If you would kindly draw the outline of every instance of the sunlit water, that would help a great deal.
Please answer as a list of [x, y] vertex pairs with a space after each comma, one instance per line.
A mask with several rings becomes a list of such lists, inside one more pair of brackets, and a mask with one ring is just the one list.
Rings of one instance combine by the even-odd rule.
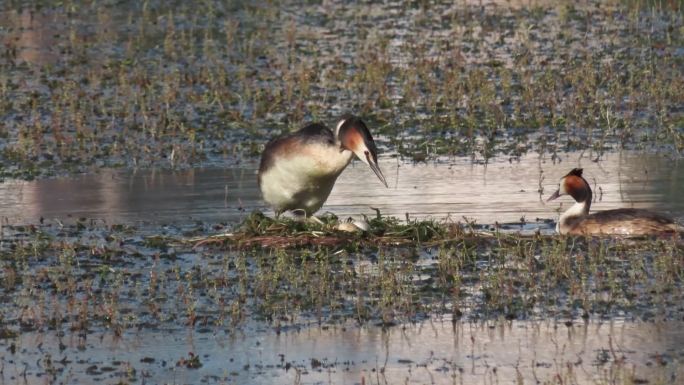
[[[684, 166], [679, 161], [664, 157], [634, 153], [613, 153], [604, 155], [598, 163], [585, 154], [562, 154], [557, 160], [532, 154], [510, 162], [508, 158], [492, 159], [488, 164], [474, 163], [469, 159], [455, 159], [441, 162], [419, 163], [406, 163], [394, 158], [382, 158], [381, 165], [390, 187], [385, 188], [366, 165], [356, 161], [343, 172], [320, 213], [328, 211], [342, 217], [376, 214], [372, 208], [378, 208], [383, 215], [417, 218], [450, 219], [454, 221], [473, 220], [481, 224], [507, 223], [557, 218], [559, 209], [573, 203], [569, 196], [549, 204], [544, 201], [557, 189], [559, 178], [575, 167], [583, 167], [594, 192], [593, 211], [622, 207], [648, 208], [668, 213], [681, 221], [684, 217]], [[105, 170], [97, 174], [32, 181], [10, 181], [0, 184], [0, 216], [10, 223], [34, 223], [41, 218], [67, 221], [70, 217], [103, 220], [109, 223], [132, 223], [140, 225], [183, 223], [194, 221], [237, 223], [254, 209], [272, 212], [261, 199], [256, 180], [256, 164], [251, 164], [243, 168], [215, 168], [129, 172], [114, 170]]]
[[[129, 332], [116, 339], [109, 333], [100, 338], [79, 339], [74, 337], [56, 339], [24, 332], [18, 342], [20, 348], [17, 354], [3, 358], [5, 382], [37, 384], [46, 380], [36, 373], [44, 372], [47, 356], [51, 357], [54, 367], [61, 369], [56, 377], [71, 383], [111, 383], [119, 379], [135, 379], [135, 383], [145, 383], [145, 377], [156, 383], [304, 384], [472, 384], [553, 383], [619, 383], [646, 380], [650, 383], [678, 383], [684, 376], [684, 334], [681, 322], [637, 323], [618, 321], [604, 323], [592, 322], [569, 323], [549, 321], [469, 323], [434, 320], [395, 328], [361, 327], [351, 324], [334, 326], [329, 328], [313, 327], [279, 333], [268, 327], [237, 335], [209, 329], [203, 333], [184, 331]], [[179, 363], [182, 358], [188, 358], [190, 352], [199, 355], [202, 367], [190, 370]]]

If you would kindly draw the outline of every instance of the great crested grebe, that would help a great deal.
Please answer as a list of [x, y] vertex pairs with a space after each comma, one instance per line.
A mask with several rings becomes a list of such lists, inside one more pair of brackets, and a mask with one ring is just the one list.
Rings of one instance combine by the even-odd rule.
[[258, 181], [264, 200], [272, 206], [277, 216], [286, 211], [303, 211], [308, 218], [321, 207], [328, 197], [337, 178], [350, 162], [355, 155], [372, 169], [383, 184], [387, 187], [387, 183], [377, 163], [377, 149], [373, 139], [365, 123], [358, 117], [347, 115], [342, 118], [337, 125], [334, 133], [324, 125], [319, 123], [312, 123], [293, 133], [276, 138], [267, 144], [262, 156], [258, 174]]
[[607, 210], [589, 214], [592, 198], [592, 191], [588, 183], [583, 177], [581, 168], [575, 168], [562, 178], [558, 190], [546, 200], [550, 201], [567, 194], [574, 198], [576, 203], [561, 215], [555, 230], [561, 234], [580, 235], [650, 235], [674, 233], [682, 231], [682, 227], [677, 225], [672, 219], [664, 215], [647, 210], [626, 208]]

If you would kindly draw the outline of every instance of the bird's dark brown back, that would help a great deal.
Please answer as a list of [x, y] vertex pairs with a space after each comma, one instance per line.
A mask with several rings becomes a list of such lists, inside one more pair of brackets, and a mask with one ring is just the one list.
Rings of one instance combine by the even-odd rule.
[[331, 130], [321, 123], [311, 123], [295, 132], [283, 135], [276, 138], [267, 143], [262, 154], [258, 174], [258, 182], [261, 183], [261, 175], [273, 166], [276, 160], [280, 156], [287, 156], [298, 151], [299, 146], [309, 143], [322, 143], [330, 145], [335, 145], [334, 135]]
[[675, 223], [673, 219], [663, 214], [643, 209], [623, 208], [596, 212], [578, 220], [573, 229], [570, 230], [570, 234], [612, 234], [635, 235], [642, 235], [672, 233], [679, 231], [679, 226]]

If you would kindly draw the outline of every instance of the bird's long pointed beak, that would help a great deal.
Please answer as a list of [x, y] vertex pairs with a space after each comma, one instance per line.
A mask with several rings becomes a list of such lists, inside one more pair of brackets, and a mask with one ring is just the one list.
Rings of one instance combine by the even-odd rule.
[[388, 185], [384, 176], [381, 171], [379, 167], [374, 161], [370, 160], [369, 163], [370, 168], [373, 170], [376, 175], [385, 186], [388, 189]]
[[554, 200], [560, 197], [560, 190], [556, 190], [547, 200], [547, 202]]
[[380, 167], [376, 164], [372, 162], [370, 163], [371, 169], [375, 174], [376, 175], [377, 175], [380, 180], [381, 183], [385, 185], [385, 187], [389, 188], [389, 186], [387, 184], [387, 182], [384, 175], [382, 175], [382, 171], [380, 171]]

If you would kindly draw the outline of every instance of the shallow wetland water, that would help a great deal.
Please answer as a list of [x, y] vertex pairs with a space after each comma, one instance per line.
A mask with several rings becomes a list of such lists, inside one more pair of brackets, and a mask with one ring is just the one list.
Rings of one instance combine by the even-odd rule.
[[[382, 1], [202, 1], [201, 7], [173, 1], [0, 1], [0, 384], [584, 384], [684, 384], [684, 245], [678, 237], [631, 239], [562, 237], [554, 235], [554, 221], [571, 200], [544, 203], [568, 170], [582, 166], [594, 192], [593, 210], [634, 207], [663, 211], [684, 222], [684, 15], [680, 1]], [[272, 213], [259, 198], [255, 169], [266, 140], [315, 120], [331, 125], [346, 111], [364, 118], [381, 149], [381, 166], [391, 188], [385, 189], [366, 166], [357, 161], [342, 174], [322, 212], [323, 226], [272, 220], [254, 212]], [[344, 234], [331, 229], [326, 211], [340, 218], [368, 216], [371, 230], [364, 234]]]
[[[664, 262], [650, 246], [621, 250], [620, 242], [598, 243], [598, 255], [570, 269], [597, 269], [616, 276], [612, 284], [590, 274], [571, 284], [562, 272], [555, 278], [526, 277], [526, 263], [541, 264], [536, 270], [556, 269], [545, 259], [556, 258], [542, 247], [529, 261], [510, 260], [516, 249], [503, 246], [503, 260], [491, 259], [496, 246], [485, 245], [460, 267], [460, 287], [452, 282], [442, 257], [458, 259], [459, 251], [434, 246], [413, 257], [411, 251], [336, 249], [342, 260], [314, 250], [326, 263], [298, 259], [311, 252], [236, 251], [202, 247], [196, 250], [172, 242], [186, 234], [218, 233], [247, 217], [253, 209], [266, 209], [258, 198], [254, 167], [236, 169], [209, 168], [171, 171], [103, 171], [97, 174], [25, 182], [11, 181], [0, 185], [3, 250], [25, 256], [5, 263], [4, 279], [18, 281], [16, 290], [8, 287], [2, 299], [19, 307], [3, 311], [2, 378], [6, 383], [89, 383], [126, 381], [130, 383], [369, 384], [467, 384], [559, 382], [568, 383], [668, 383], [683, 378], [684, 342], [679, 269], [669, 278], [661, 278], [657, 265]], [[604, 155], [599, 163], [582, 153], [566, 153], [556, 160], [530, 155], [515, 160], [496, 158], [484, 165], [465, 159], [413, 164], [386, 157], [381, 163], [391, 188], [383, 189], [359, 163], [344, 172], [324, 209], [341, 216], [376, 215], [371, 206], [390, 216], [429, 217], [438, 221], [474, 221], [491, 230], [497, 221], [507, 234], [551, 234], [559, 205], [541, 202], [557, 187], [558, 178], [573, 167], [584, 167], [596, 194], [595, 208], [644, 207], [668, 212], [681, 220], [684, 215], [682, 195], [684, 172], [678, 161], [661, 156], [626, 152]], [[553, 240], [547, 247], [571, 247], [561, 258], [572, 259], [574, 246], [592, 254], [592, 244], [571, 246]], [[512, 285], [525, 288], [506, 300], [492, 288]], [[681, 270], [681, 251], [667, 241], [662, 246]], [[161, 233], [170, 238], [155, 242], [144, 236]], [[399, 303], [385, 303], [383, 297], [394, 291]], [[628, 267], [652, 254], [645, 267]], [[323, 271], [341, 275], [322, 282]], [[455, 302], [449, 298], [455, 287], [462, 293]], [[15, 225], [34, 222], [38, 230]], [[573, 295], [573, 285], [587, 286]], [[365, 315], [359, 323], [359, 300]], [[29, 288], [46, 288], [51, 296]], [[312, 302], [300, 297], [302, 288]], [[303, 271], [290, 272], [291, 263]]]
[[[45, 356], [50, 356], [64, 383], [112, 383], [134, 371], [142, 384], [147, 376], [152, 383], [320, 384], [441, 384], [590, 383], [609, 384], [630, 381], [637, 383], [674, 383], [684, 375], [684, 334], [682, 322], [586, 322], [571, 323], [548, 321], [534, 322], [507, 321], [476, 323], [452, 322], [446, 319], [428, 321], [389, 329], [351, 324], [321, 327], [313, 325], [279, 333], [266, 326], [234, 334], [219, 332], [190, 333], [182, 331], [127, 332], [117, 339], [108, 334], [91, 337], [82, 349], [77, 348], [78, 343], [70, 338], [58, 339], [27, 333], [19, 339], [24, 349], [3, 363], [6, 383], [42, 383], [45, 379]], [[199, 352], [203, 366], [196, 369], [179, 368], [175, 363], [188, 352]]]

